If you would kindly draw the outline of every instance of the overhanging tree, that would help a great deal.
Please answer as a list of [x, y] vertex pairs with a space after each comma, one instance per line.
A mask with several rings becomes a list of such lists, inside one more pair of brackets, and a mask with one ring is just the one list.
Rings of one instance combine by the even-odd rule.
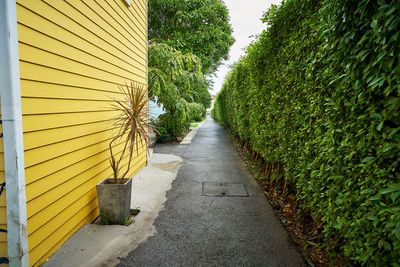
[[229, 22], [229, 14], [227, 8], [222, 0], [149, 0], [149, 11], [148, 15], [149, 25], [149, 39], [159, 43], [164, 43], [180, 51], [193, 54], [200, 58], [203, 66], [203, 74], [210, 74], [214, 72], [224, 59], [227, 59], [230, 46], [234, 43], [234, 39], [232, 35], [232, 28]]

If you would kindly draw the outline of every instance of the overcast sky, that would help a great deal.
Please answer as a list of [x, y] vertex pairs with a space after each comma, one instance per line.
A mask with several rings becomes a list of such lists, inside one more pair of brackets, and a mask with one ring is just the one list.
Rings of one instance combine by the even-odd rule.
[[249, 45], [254, 38], [249, 36], [261, 33], [265, 26], [260, 20], [264, 12], [273, 4], [280, 4], [281, 0], [225, 0], [225, 3], [229, 10], [231, 23], [233, 28], [233, 36], [235, 37], [236, 41], [230, 50], [229, 60], [223, 65], [221, 65], [216, 73], [217, 75], [214, 79], [214, 86], [210, 93], [215, 94], [220, 91], [225, 77], [229, 70], [229, 65], [237, 61], [244, 53], [243, 49]]

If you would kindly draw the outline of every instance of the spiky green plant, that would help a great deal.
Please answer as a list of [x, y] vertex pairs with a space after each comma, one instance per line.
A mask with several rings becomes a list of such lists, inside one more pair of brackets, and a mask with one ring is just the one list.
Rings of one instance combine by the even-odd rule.
[[[148, 140], [148, 130], [150, 129], [155, 130], [149, 121], [148, 92], [145, 86], [132, 81], [131, 83], [124, 86], [119, 86], [119, 89], [124, 98], [120, 99], [113, 99], [113, 109], [119, 112], [119, 115], [115, 118], [113, 126], [118, 129], [118, 131], [109, 144], [110, 156], [110, 162], [113, 173], [114, 183], [117, 184], [123, 183], [123, 178], [125, 178], [130, 169], [135, 147], [138, 154], [139, 144], [147, 144]], [[123, 142], [124, 146], [118, 157], [113, 150], [113, 143]], [[122, 161], [128, 155], [128, 164], [125, 171], [121, 172], [123, 168]]]

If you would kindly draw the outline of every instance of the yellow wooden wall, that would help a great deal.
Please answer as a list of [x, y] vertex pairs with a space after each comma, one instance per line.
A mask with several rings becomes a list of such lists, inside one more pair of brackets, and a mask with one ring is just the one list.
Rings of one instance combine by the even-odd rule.
[[[121, 97], [116, 84], [124, 84], [132, 80], [145, 84], [147, 65], [147, 29], [146, 0], [134, 0], [129, 8], [123, 0], [17, 0], [17, 9], [24, 139], [26, 178], [26, 188], [30, 265], [37, 265], [44, 261], [53, 253], [84, 223], [91, 223], [98, 215], [95, 185], [103, 179], [110, 176], [108, 144], [112, 133], [111, 120], [116, 114], [111, 109], [111, 98]], [[134, 161], [133, 174], [146, 164], [146, 148], [142, 146]], [[121, 144], [116, 146], [116, 150], [121, 149]]]
[[[5, 188], [3, 188], [3, 192], [0, 195], [0, 230], [7, 230], [7, 225], [6, 227], [7, 222], [6, 211], [6, 205]], [[0, 192], [1, 190], [1, 185], [5, 182], [4, 169], [4, 158], [3, 147], [2, 128], [0, 124], [0, 137], [1, 135], [0, 142]], [[0, 232], [0, 258], [5, 257], [6, 259], [7, 255], [7, 234], [3, 232]], [[5, 267], [9, 265], [3, 264], [0, 265], [0, 267]]]

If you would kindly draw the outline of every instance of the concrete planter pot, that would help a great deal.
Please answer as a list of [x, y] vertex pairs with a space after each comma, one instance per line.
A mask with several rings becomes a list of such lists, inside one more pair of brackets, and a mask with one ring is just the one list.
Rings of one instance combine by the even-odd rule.
[[100, 212], [100, 216], [102, 223], [109, 224], [125, 224], [128, 219], [130, 215], [131, 192], [132, 186], [132, 178], [124, 178], [124, 183], [120, 184], [114, 184], [112, 178], [106, 178], [98, 184], [96, 186], [99, 208]]

